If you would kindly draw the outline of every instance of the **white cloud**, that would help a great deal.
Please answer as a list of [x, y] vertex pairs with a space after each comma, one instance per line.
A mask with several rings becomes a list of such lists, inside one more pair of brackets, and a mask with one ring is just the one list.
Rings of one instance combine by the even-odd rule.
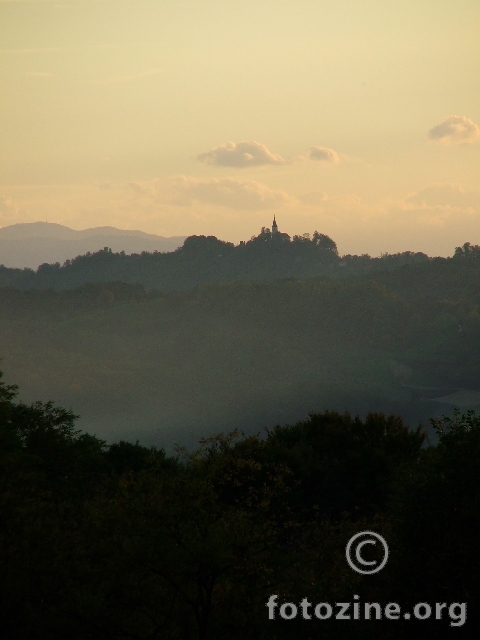
[[187, 207], [194, 202], [240, 210], [260, 210], [277, 208], [291, 203], [292, 199], [283, 191], [273, 190], [263, 184], [254, 181], [240, 180], [230, 178], [206, 180], [202, 180], [185, 176], [179, 176], [171, 179], [170, 186], [165, 191], [160, 187], [158, 191], [160, 201], [166, 197], [169, 203]]
[[34, 48], [14, 49], [0, 49], [0, 55], [13, 54], [35, 54], [44, 53], [63, 52], [70, 51], [72, 48], [64, 47], [42, 47], [38, 48]]
[[40, 77], [38, 78], [47, 77], [51, 77], [55, 75], [55, 74], [48, 72], [25, 72], [25, 76], [30, 77]]
[[18, 208], [13, 200], [11, 196], [2, 195], [0, 198], [0, 217], [10, 218], [18, 215]]
[[311, 191], [300, 196], [299, 198], [302, 203], [306, 205], [311, 206], [322, 205], [328, 200], [328, 196], [325, 192], [321, 191]]
[[478, 224], [480, 220], [480, 191], [467, 191], [460, 184], [442, 183], [437, 183], [427, 186], [414, 194], [392, 204], [390, 211], [392, 220], [396, 220], [396, 224], [424, 228], [429, 227], [436, 229], [450, 230], [452, 237], [456, 237], [462, 229], [470, 229], [469, 235], [475, 227], [475, 234], [478, 234]]
[[443, 183], [436, 183], [425, 188], [404, 200], [409, 204], [419, 205], [425, 207], [446, 207], [466, 210], [469, 209], [476, 209], [480, 211], [480, 192], [476, 191], [465, 191], [460, 184]]
[[66, 4], [72, 4], [80, 0], [0, 0], [0, 4], [42, 4], [53, 3], [59, 7], [63, 7]]
[[20, 202], [20, 205], [17, 198], [10, 195], [0, 195], [0, 226], [4, 226], [24, 222], [28, 216], [28, 215]]
[[147, 189], [137, 182], [131, 182], [126, 185], [126, 188], [131, 190], [138, 194], [142, 194], [142, 195], [147, 193]]
[[447, 145], [471, 143], [475, 142], [480, 136], [480, 128], [471, 120], [463, 116], [456, 116], [452, 115], [434, 127], [429, 132], [429, 138]]
[[215, 147], [208, 152], [197, 155], [197, 160], [206, 164], [220, 166], [243, 168], [243, 167], [258, 166], [272, 164], [283, 164], [285, 161], [280, 155], [271, 153], [266, 146], [254, 141], [241, 143], [228, 142], [221, 146]]
[[309, 158], [318, 161], [331, 164], [337, 164], [341, 161], [338, 155], [333, 149], [331, 149], [324, 147], [313, 146], [309, 148], [308, 154]]
[[160, 74], [164, 70], [156, 68], [158, 69], [149, 69], [134, 73], [116, 75], [111, 77], [107, 80], [99, 84], [120, 84], [129, 82], [135, 80], [141, 79]]

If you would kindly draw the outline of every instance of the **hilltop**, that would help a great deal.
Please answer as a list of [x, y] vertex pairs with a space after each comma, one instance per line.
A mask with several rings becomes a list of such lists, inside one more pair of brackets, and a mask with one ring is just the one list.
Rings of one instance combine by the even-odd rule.
[[339, 257], [336, 243], [327, 235], [317, 232], [294, 236], [292, 240], [285, 234], [272, 234], [269, 229], [264, 228], [259, 235], [237, 245], [219, 239], [214, 236], [188, 236], [181, 246], [171, 252], [143, 251], [128, 255], [126, 251], [114, 251], [107, 243], [107, 236], [102, 237], [102, 248], [95, 252], [89, 252], [66, 260], [41, 264], [36, 270], [0, 267], [0, 286], [11, 286], [21, 289], [71, 289], [85, 284], [118, 281], [143, 285], [147, 289], [157, 289], [165, 291], [186, 291], [201, 285], [237, 281], [268, 281], [286, 278], [332, 277], [341, 279], [375, 272], [392, 271], [404, 265], [421, 265], [431, 260], [425, 254], [409, 252], [373, 258], [367, 255]]

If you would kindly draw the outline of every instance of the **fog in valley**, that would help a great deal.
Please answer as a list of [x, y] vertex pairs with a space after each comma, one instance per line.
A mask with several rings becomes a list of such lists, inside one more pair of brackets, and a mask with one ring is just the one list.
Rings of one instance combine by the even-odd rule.
[[175, 253], [131, 255], [104, 250], [66, 262], [61, 268], [44, 264], [36, 271], [4, 269], [0, 275], [9, 286], [0, 291], [0, 307], [2, 368], [8, 379], [19, 384], [22, 400], [51, 399], [80, 415], [79, 427], [110, 442], [123, 439], [172, 448], [175, 443], [194, 446], [202, 436], [236, 429], [253, 434], [275, 425], [295, 422], [316, 411], [337, 410], [363, 415], [373, 410], [401, 415], [413, 426], [466, 404], [471, 408], [480, 404], [477, 356], [480, 345], [480, 323], [477, 288], [480, 276], [477, 248], [467, 244], [447, 260], [410, 252], [374, 259], [367, 256], [339, 256], [335, 242], [321, 233], [285, 238], [266, 229], [246, 243], [235, 246], [212, 237], [189, 237]]

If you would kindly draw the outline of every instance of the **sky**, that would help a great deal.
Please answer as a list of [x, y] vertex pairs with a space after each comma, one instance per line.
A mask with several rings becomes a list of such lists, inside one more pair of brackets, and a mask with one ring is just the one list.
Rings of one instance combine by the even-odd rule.
[[334, 238], [341, 254], [423, 251], [431, 255], [449, 255], [463, 242], [480, 243], [480, 2], [474, 0], [33, 0], [0, 0], [0, 226], [46, 220], [79, 229], [108, 225], [167, 236], [204, 234], [235, 242], [251, 238], [276, 217], [280, 231], [293, 235], [319, 231]]

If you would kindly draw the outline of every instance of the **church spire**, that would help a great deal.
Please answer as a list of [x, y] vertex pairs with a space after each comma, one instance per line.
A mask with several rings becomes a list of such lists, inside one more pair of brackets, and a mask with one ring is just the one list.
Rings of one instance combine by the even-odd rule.
[[272, 234], [277, 234], [278, 232], [278, 226], [276, 222], [275, 215], [274, 216], [274, 217], [272, 225]]

